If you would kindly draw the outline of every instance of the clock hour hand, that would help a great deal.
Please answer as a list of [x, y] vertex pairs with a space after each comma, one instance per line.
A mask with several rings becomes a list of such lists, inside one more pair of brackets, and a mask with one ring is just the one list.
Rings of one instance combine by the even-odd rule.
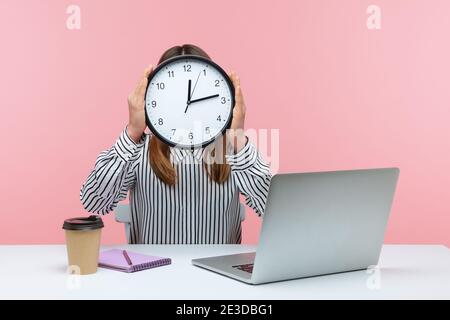
[[191, 81], [189, 78], [188, 83], [188, 89], [187, 98], [186, 107], [184, 113], [186, 113], [188, 109], [190, 102], [191, 104], [190, 98], [191, 100]]
[[194, 93], [200, 76], [201, 72], [201, 70], [198, 75], [192, 91], [192, 93], [190, 89], [190, 84], [191, 80], [190, 79], [188, 84], [189, 88], [189, 92], [190, 94], [188, 99], [186, 108], [185, 109], [185, 113], [186, 113], [191, 102], [191, 99]]
[[191, 95], [191, 81], [189, 78], [188, 83], [188, 96], [187, 101], [188, 105], [190, 103]]
[[188, 101], [191, 102], [188, 104], [196, 103], [194, 102], [199, 102], [204, 100], [211, 99], [217, 97], [219, 97], [219, 94], [214, 94], [216, 95], [212, 95], [204, 97], [197, 99], [192, 100]]

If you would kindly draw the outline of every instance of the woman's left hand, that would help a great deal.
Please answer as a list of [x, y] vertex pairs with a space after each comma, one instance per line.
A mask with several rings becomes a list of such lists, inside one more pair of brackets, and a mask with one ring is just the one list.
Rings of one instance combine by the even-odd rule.
[[229, 131], [228, 129], [230, 141], [233, 143], [234, 151], [235, 153], [238, 152], [245, 146], [247, 138], [244, 133], [244, 128], [246, 108], [241, 87], [240, 82], [240, 78], [235, 72], [231, 72], [229, 75], [235, 89], [235, 105], [233, 111], [233, 117], [230, 129]]

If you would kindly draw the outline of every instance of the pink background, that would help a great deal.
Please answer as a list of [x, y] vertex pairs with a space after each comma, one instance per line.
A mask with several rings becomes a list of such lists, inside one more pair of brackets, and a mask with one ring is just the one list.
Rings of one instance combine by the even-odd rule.
[[[196, 43], [208, 51], [215, 61], [228, 70], [234, 69], [240, 74], [248, 108], [247, 127], [280, 129], [280, 171], [310, 171], [393, 166], [401, 167], [401, 174], [386, 239], [390, 243], [442, 243], [450, 245], [450, 170], [450, 132], [448, 123], [450, 115], [449, 61], [450, 1], [415, 0], [277, 1], [139, 1], [85, 0], [81, 1], [1, 0], [0, 5], [1, 57], [0, 61], [1, 141], [0, 173], [1, 177], [0, 243], [59, 243], [64, 241], [61, 225], [64, 218], [84, 214], [79, 199], [79, 190], [100, 151], [110, 147], [126, 124], [128, 115], [126, 99], [147, 64], [156, 62], [163, 50], [175, 44]], [[111, 216], [105, 217], [104, 243], [124, 242], [123, 229]], [[380, 5], [382, 12], [382, 29], [377, 31], [366, 29], [366, 9], [369, 4]], [[66, 7], [72, 3], [81, 6], [81, 30], [70, 31], [66, 27]], [[249, 212], [244, 227], [244, 242], [256, 243], [260, 226], [258, 219]]]

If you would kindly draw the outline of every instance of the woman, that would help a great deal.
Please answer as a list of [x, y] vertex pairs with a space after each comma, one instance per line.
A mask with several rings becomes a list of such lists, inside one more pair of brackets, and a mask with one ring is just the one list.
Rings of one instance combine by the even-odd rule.
[[[264, 162], [255, 147], [243, 134], [245, 114], [245, 106], [238, 76], [234, 73], [229, 74], [235, 88], [235, 104], [231, 129], [224, 137], [223, 161], [207, 162], [205, 156], [213, 154], [220, 147], [217, 142], [210, 147], [193, 151], [172, 148], [162, 142], [155, 136], [144, 132], [146, 128], [144, 106], [144, 98], [148, 77], [152, 70], [151, 66], [146, 69], [136, 89], [128, 98], [129, 112], [129, 122], [113, 146], [108, 150], [101, 152], [96, 161], [93, 169], [81, 189], [80, 196], [82, 204], [87, 211], [99, 214], [106, 214], [113, 210], [118, 202], [126, 198], [130, 190], [131, 226], [131, 243], [160, 244], [216, 244], [241, 242], [241, 220], [239, 206], [239, 193], [244, 194], [247, 203], [260, 217], [264, 212], [271, 176], [268, 165]], [[160, 58], [159, 63], [175, 56], [186, 54], [194, 54], [210, 59], [202, 49], [193, 45], [184, 45], [170, 48]]]

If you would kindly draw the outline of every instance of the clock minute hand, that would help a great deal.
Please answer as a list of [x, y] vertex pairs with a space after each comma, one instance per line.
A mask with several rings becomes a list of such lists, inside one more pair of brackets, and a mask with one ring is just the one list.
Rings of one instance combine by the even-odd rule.
[[219, 97], [219, 94], [214, 94], [216, 95], [212, 95], [204, 97], [198, 99], [190, 100], [190, 104], [197, 102], [198, 102], [209, 99], [217, 97]]

